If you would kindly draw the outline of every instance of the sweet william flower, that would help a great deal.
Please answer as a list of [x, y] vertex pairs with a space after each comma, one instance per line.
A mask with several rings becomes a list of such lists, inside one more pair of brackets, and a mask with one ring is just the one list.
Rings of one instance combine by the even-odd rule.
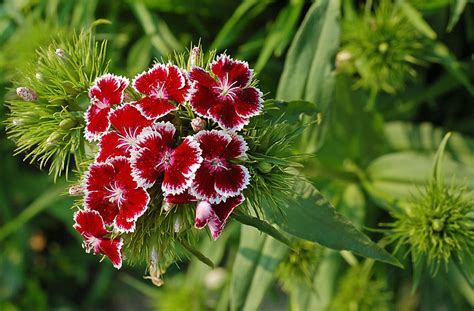
[[99, 145], [100, 149], [96, 161], [101, 162], [116, 156], [121, 156], [130, 157], [130, 150], [137, 145], [138, 136], [142, 131], [145, 128], [152, 125], [153, 121], [145, 117], [137, 108], [130, 104], [126, 104], [114, 110], [110, 115], [110, 122], [115, 131], [111, 131], [103, 135], [100, 140]]
[[175, 103], [180, 104], [184, 103], [189, 88], [189, 84], [185, 75], [177, 66], [170, 64], [156, 64], [149, 70], [138, 75], [132, 83], [135, 90], [145, 96], [136, 103], [137, 107], [142, 111], [145, 116], [151, 119], [156, 119], [165, 115], [177, 109]]
[[103, 219], [106, 225], [114, 225], [117, 230], [121, 232], [132, 232], [135, 228], [135, 221], [139, 217], [146, 211], [149, 200], [149, 195], [143, 188], [139, 186], [132, 176], [132, 169], [129, 160], [124, 157], [116, 157], [102, 163], [95, 163], [91, 165], [85, 177], [85, 206], [87, 210], [94, 210], [99, 212]]
[[137, 147], [132, 151], [131, 160], [134, 175], [139, 184], [146, 188], [153, 186], [157, 179], [164, 176], [161, 188], [165, 194], [179, 194], [185, 191], [190, 186], [196, 171], [199, 167], [202, 160], [201, 155], [202, 152], [197, 142], [192, 136], [188, 136], [178, 147], [174, 148], [173, 137], [175, 133], [175, 127], [169, 122], [164, 123], [160, 122], [151, 127], [144, 129], [138, 138]]
[[87, 252], [93, 251], [94, 255], [99, 253], [106, 255], [111, 261], [115, 268], [119, 269], [122, 264], [121, 248], [123, 243], [121, 238], [112, 239], [105, 237], [111, 233], [106, 228], [103, 219], [97, 211], [91, 210], [80, 210], [75, 213], [74, 218], [75, 223], [73, 227], [77, 231], [83, 236], [84, 240], [83, 245]]
[[234, 197], [240, 194], [247, 186], [250, 178], [248, 169], [244, 165], [235, 164], [230, 162], [246, 155], [247, 146], [242, 136], [232, 133], [228, 133], [224, 131], [213, 130], [211, 131], [202, 131], [194, 135], [202, 150], [203, 161], [199, 169], [197, 170], [195, 178], [191, 186], [191, 194], [200, 200], [215, 204], [224, 201], [230, 197]]
[[229, 130], [241, 130], [249, 121], [250, 117], [258, 115], [261, 111], [263, 106], [262, 93], [256, 88], [250, 85], [253, 74], [246, 62], [235, 60], [222, 53], [211, 65], [211, 70], [215, 78], [202, 68], [195, 67], [191, 70], [189, 75], [192, 85], [188, 99], [191, 106], [196, 113], [203, 117], [210, 118], [217, 122], [221, 128]]
[[91, 104], [85, 114], [86, 123], [85, 134], [86, 139], [90, 141], [99, 139], [108, 129], [110, 125], [109, 115], [111, 111], [112, 106], [122, 103], [125, 89], [126, 89], [129, 83], [128, 79], [111, 74], [105, 74], [105, 75], [98, 77], [95, 81], [93, 86], [89, 90], [89, 95], [91, 102]]

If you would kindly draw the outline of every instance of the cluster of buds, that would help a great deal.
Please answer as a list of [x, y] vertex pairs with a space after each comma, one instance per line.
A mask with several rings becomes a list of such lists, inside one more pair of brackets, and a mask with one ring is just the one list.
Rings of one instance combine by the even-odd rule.
[[[244, 201], [243, 191], [250, 183], [250, 172], [244, 165], [248, 148], [243, 136], [238, 134], [248, 123], [250, 118], [259, 114], [263, 107], [262, 93], [252, 85], [253, 74], [246, 62], [235, 60], [223, 54], [217, 57], [210, 65], [209, 70], [196, 66], [187, 70], [172, 64], [155, 64], [151, 69], [138, 75], [131, 83], [134, 91], [141, 95], [135, 100], [126, 94], [130, 81], [126, 78], [110, 74], [98, 77], [89, 91], [91, 103], [85, 115], [85, 136], [87, 140], [98, 144], [98, 151], [94, 160], [83, 177], [84, 205], [76, 212], [74, 228], [83, 236], [86, 250], [107, 255], [117, 269], [122, 265], [121, 249], [123, 242], [121, 235], [136, 231], [138, 217], [146, 217], [145, 213], [155, 197], [150, 194], [158, 190], [165, 211], [183, 204], [195, 205], [195, 228], [202, 229], [207, 225], [213, 239], [217, 239], [233, 210]], [[180, 111], [188, 111], [192, 118], [180, 118]]]

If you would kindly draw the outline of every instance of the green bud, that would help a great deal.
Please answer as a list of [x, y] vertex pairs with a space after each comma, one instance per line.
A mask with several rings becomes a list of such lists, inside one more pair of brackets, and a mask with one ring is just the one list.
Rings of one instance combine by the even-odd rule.
[[439, 232], [443, 230], [444, 226], [444, 222], [442, 220], [438, 219], [434, 219], [433, 221], [432, 219], [432, 227], [434, 231]]
[[63, 135], [61, 133], [57, 132], [54, 132], [47, 138], [46, 145], [51, 146], [53, 146], [57, 144], [62, 139]]
[[380, 53], [385, 54], [388, 50], [389, 46], [388, 43], [384, 42], [380, 44], [379, 43], [378, 49]]
[[259, 162], [257, 167], [259, 171], [265, 174], [266, 174], [270, 173], [273, 167], [273, 165], [267, 162], [263, 161], [261, 162]]
[[74, 127], [77, 123], [76, 121], [70, 118], [69, 118], [62, 120], [59, 124], [59, 128], [60, 128], [64, 130], [68, 130]]

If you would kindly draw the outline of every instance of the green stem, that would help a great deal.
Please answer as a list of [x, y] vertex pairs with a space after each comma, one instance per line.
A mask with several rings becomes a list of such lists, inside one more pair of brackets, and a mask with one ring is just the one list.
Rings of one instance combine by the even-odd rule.
[[370, 112], [374, 110], [375, 105], [378, 95], [379, 91], [376, 89], [371, 89], [370, 94], [370, 96], [366, 106], [366, 111]]
[[48, 190], [41, 196], [32, 203], [21, 213], [17, 217], [0, 228], [0, 241], [8, 236], [35, 216], [54, 203], [61, 198], [61, 196], [64, 192], [64, 185], [56, 185]]

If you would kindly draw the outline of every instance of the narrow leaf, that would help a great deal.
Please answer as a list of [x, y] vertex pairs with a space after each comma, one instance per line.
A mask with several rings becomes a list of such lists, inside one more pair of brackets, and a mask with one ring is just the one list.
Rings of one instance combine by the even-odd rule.
[[185, 241], [183, 240], [179, 240], [179, 243], [188, 251], [198, 259], [205, 264], [212, 268], [216, 267], [215, 266], [213, 262], [207, 257], [199, 251], [190, 245]]
[[444, 137], [441, 143], [440, 144], [435, 156], [435, 158], [433, 170], [433, 179], [439, 182], [442, 182], [442, 163], [446, 147], [448, 141], [451, 136], [451, 132], [448, 132]]

